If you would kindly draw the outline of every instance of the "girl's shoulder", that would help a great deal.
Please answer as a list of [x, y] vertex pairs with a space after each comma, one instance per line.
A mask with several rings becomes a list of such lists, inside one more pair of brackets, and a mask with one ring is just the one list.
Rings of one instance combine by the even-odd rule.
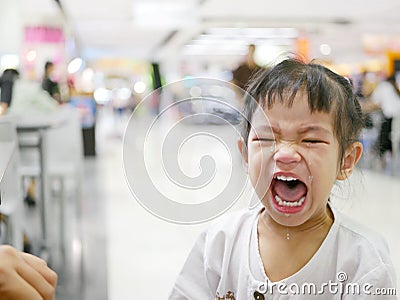
[[366, 256], [370, 259], [376, 259], [377, 262], [386, 263], [390, 263], [390, 257], [388, 244], [385, 238], [375, 230], [363, 224], [340, 212], [335, 212], [335, 218], [339, 219], [338, 237], [338, 241], [343, 244], [344, 244], [348, 251], [352, 249], [361, 256]]
[[396, 273], [391, 258], [388, 244], [385, 238], [378, 232], [342, 213], [337, 213], [339, 223], [336, 247], [337, 256], [336, 261], [337, 271], [345, 271], [349, 279], [349, 282], [366, 282], [370, 284], [374, 284], [378, 287], [388, 288], [394, 286], [396, 282]]

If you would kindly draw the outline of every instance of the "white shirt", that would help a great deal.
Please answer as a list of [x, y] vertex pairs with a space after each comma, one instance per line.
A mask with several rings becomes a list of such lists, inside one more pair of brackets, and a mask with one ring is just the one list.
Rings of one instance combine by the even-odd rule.
[[400, 115], [400, 98], [392, 84], [386, 81], [383, 81], [378, 85], [374, 91], [371, 96], [372, 101], [379, 105], [381, 108], [383, 113], [386, 118], [392, 118]]
[[[315, 297], [322, 299], [374, 299], [373, 295], [367, 296], [363, 289], [372, 293], [378, 288], [395, 288], [396, 279], [394, 269], [390, 259], [387, 243], [377, 234], [357, 223], [333, 209], [334, 222], [328, 234], [319, 249], [305, 266], [295, 274], [278, 282], [271, 283], [265, 273], [258, 249], [258, 241], [257, 226], [260, 209], [254, 209], [228, 214], [209, 229], [203, 232], [197, 240], [180, 274], [170, 295], [169, 300], [186, 299], [195, 300], [218, 299], [233, 299], [237, 300], [250, 299], [307, 299]], [[360, 289], [360, 295], [354, 295], [353, 291], [357, 292], [357, 285]], [[396, 296], [386, 296], [385, 299], [396, 299]]]
[[23, 79], [17, 79], [14, 83], [12, 100], [8, 112], [12, 114], [21, 115], [46, 114], [54, 112], [59, 108], [57, 101], [52, 98], [49, 93], [42, 89], [41, 85], [37, 82], [27, 80]]

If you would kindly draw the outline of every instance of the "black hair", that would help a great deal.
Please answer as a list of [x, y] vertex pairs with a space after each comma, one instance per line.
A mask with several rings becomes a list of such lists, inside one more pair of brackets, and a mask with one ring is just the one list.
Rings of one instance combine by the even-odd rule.
[[47, 71], [48, 69], [54, 65], [54, 63], [50, 61], [48, 61], [45, 63], [45, 67], [44, 68], [47, 73]]
[[14, 69], [8, 69], [4, 70], [2, 75], [0, 78], [0, 102], [5, 103], [9, 106], [10, 106], [12, 98], [13, 91], [13, 87], [15, 80], [19, 77], [19, 73], [18, 70]]
[[255, 75], [252, 80], [247, 89], [248, 94], [245, 98], [244, 111], [244, 115], [245, 119], [243, 125], [242, 136], [246, 145], [251, 127], [252, 117], [258, 106], [270, 109], [276, 101], [291, 107], [298, 92], [305, 92], [308, 97], [308, 105], [311, 113], [316, 112], [324, 112], [333, 114], [333, 128], [335, 136], [339, 142], [340, 148], [340, 160], [342, 160], [346, 149], [349, 145], [358, 140], [363, 124], [363, 116], [357, 95], [353, 91], [353, 87], [348, 79], [315, 62], [306, 63], [296, 58], [288, 58], [271, 68], [262, 70]]
[[18, 70], [10, 68], [4, 70], [2, 75], [1, 78], [4, 79], [8, 80], [12, 80], [12, 81], [20, 75], [18, 71]]

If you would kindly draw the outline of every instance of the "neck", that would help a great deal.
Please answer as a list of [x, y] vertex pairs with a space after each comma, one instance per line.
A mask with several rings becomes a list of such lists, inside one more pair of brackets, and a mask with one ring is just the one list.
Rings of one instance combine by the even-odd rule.
[[298, 226], [291, 226], [283, 224], [278, 223], [267, 213], [265, 209], [261, 212], [260, 218], [262, 225], [269, 233], [275, 236], [280, 236], [286, 239], [287, 238], [291, 239], [302, 238], [309, 235], [312, 236], [321, 236], [325, 237], [329, 231], [333, 223], [334, 219], [333, 214], [331, 210], [328, 205], [323, 209], [314, 217], [310, 219], [306, 222]]

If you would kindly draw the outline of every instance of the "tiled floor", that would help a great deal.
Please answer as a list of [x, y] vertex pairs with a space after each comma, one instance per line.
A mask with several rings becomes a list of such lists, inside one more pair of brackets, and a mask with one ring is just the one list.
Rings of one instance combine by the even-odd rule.
[[[118, 123], [119, 129], [116, 129], [113, 114], [104, 110], [99, 116], [98, 154], [96, 158], [85, 161], [85, 177], [81, 224], [84, 279], [76, 281], [82, 285], [81, 293], [83, 298], [65, 297], [60, 299], [108, 299], [113, 300], [136, 299], [166, 299], [178, 273], [195, 239], [202, 229], [206, 227], [207, 223], [195, 225], [180, 225], [164, 221], [147, 212], [134, 198], [130, 192], [123, 170], [121, 134], [124, 122]], [[334, 189], [338, 207], [363, 223], [375, 229], [387, 238], [397, 272], [400, 286], [400, 240], [398, 231], [400, 227], [400, 178], [359, 169], [349, 181]], [[248, 201], [243, 196], [230, 210], [235, 210], [246, 206]], [[239, 163], [233, 154], [234, 163]], [[208, 143], [206, 149], [211, 148]]]

